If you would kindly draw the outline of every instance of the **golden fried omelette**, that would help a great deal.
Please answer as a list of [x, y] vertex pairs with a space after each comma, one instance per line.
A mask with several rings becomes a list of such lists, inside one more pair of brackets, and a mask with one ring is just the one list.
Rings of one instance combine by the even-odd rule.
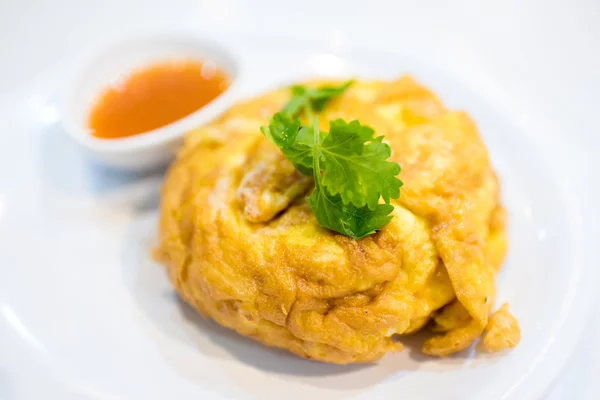
[[270, 346], [280, 347], [306, 358], [335, 363], [369, 362], [381, 358], [385, 353], [401, 350], [401, 335], [413, 333], [427, 325], [433, 333], [421, 349], [428, 355], [445, 356], [466, 348], [486, 330], [484, 344], [491, 352], [515, 346], [519, 339], [519, 327], [505, 306], [495, 318], [489, 318], [495, 295], [495, 276], [506, 252], [505, 214], [499, 200], [499, 184], [475, 125], [466, 113], [446, 110], [434, 94], [407, 75], [391, 82], [360, 80], [322, 111], [321, 128], [327, 130], [327, 121], [337, 118], [359, 121], [374, 128], [392, 146], [391, 160], [401, 164], [403, 185], [400, 198], [391, 202], [395, 207], [392, 221], [375, 234], [357, 241], [320, 227], [306, 202], [312, 188], [312, 178], [301, 175], [261, 133], [260, 128], [289, 98], [289, 90], [285, 87], [236, 105], [219, 119], [188, 134], [182, 150], [168, 172], [161, 195], [160, 242], [156, 257], [165, 265], [170, 279], [180, 296], [202, 314], [224, 326]]

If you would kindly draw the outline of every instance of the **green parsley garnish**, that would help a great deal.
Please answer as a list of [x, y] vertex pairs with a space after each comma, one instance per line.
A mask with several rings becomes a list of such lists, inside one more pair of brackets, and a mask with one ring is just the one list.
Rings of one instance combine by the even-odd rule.
[[[264, 126], [260, 129], [270, 141], [279, 147], [288, 160], [305, 175], [314, 175], [315, 187], [309, 198], [309, 204], [319, 224], [324, 227], [355, 239], [359, 239], [375, 232], [391, 221], [393, 208], [389, 200], [399, 198], [402, 182], [396, 177], [400, 172], [400, 166], [394, 162], [387, 161], [391, 154], [391, 149], [383, 140], [383, 136], [376, 137], [373, 129], [356, 121], [347, 122], [341, 119], [330, 121], [329, 133], [320, 131], [316, 112], [322, 111], [329, 101], [343, 93], [353, 82], [349, 81], [339, 86], [323, 86], [316, 88], [292, 86], [292, 97], [282, 110], [273, 116], [268, 126]], [[302, 114], [313, 125], [302, 125], [299, 118]], [[378, 204], [381, 196], [386, 204]]]

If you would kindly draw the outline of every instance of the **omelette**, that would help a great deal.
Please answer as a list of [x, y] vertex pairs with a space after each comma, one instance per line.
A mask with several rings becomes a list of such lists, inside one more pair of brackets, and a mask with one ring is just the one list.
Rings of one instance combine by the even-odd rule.
[[[372, 127], [392, 148], [391, 161], [401, 164], [403, 185], [399, 199], [392, 200], [393, 220], [373, 235], [357, 240], [320, 227], [306, 200], [314, 185], [313, 178], [301, 174], [259, 130], [289, 99], [289, 88], [281, 88], [237, 104], [216, 120], [187, 133], [183, 147], [168, 171], [162, 188], [157, 258], [166, 268], [169, 278], [178, 294], [201, 314], [265, 345], [281, 348], [308, 359], [339, 364], [373, 362], [389, 352], [401, 351], [403, 336], [425, 329], [430, 333], [421, 348], [425, 354], [444, 357], [464, 349], [480, 338], [484, 349], [497, 352], [517, 345], [520, 335], [518, 324], [505, 305], [492, 314], [495, 295], [495, 276], [502, 264], [507, 246], [505, 212], [499, 200], [499, 183], [475, 124], [466, 113], [446, 109], [436, 95], [407, 75], [393, 81], [359, 80], [321, 112], [320, 129], [327, 130], [327, 121], [340, 118]], [[310, 81], [307, 86], [336, 82]]]

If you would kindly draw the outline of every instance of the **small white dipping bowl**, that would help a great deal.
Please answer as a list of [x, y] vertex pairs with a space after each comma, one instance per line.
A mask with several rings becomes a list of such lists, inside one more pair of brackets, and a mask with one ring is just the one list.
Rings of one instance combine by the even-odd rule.
[[[186, 132], [213, 119], [226, 110], [235, 99], [240, 83], [240, 67], [237, 58], [222, 46], [193, 36], [148, 36], [110, 46], [84, 65], [66, 94], [62, 112], [64, 129], [77, 142], [81, 145], [96, 159], [112, 167], [133, 171], [142, 171], [165, 165], [172, 159]], [[105, 139], [94, 137], [88, 124], [91, 110], [105, 90], [126, 77], [136, 70], [172, 60], [190, 60], [211, 61], [230, 77], [230, 85], [225, 91], [212, 101], [198, 110], [172, 123], [156, 129], [131, 136], [113, 139]]]

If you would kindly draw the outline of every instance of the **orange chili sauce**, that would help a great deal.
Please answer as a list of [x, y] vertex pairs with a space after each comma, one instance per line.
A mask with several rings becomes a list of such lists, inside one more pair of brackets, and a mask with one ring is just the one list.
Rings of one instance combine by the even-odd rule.
[[221, 94], [229, 85], [229, 78], [211, 62], [193, 61], [162, 62], [137, 71], [119, 83], [106, 89], [100, 96], [89, 115], [89, 125], [93, 136], [106, 139], [113, 139], [135, 135], [164, 126], [186, 116], [204, 106]]

